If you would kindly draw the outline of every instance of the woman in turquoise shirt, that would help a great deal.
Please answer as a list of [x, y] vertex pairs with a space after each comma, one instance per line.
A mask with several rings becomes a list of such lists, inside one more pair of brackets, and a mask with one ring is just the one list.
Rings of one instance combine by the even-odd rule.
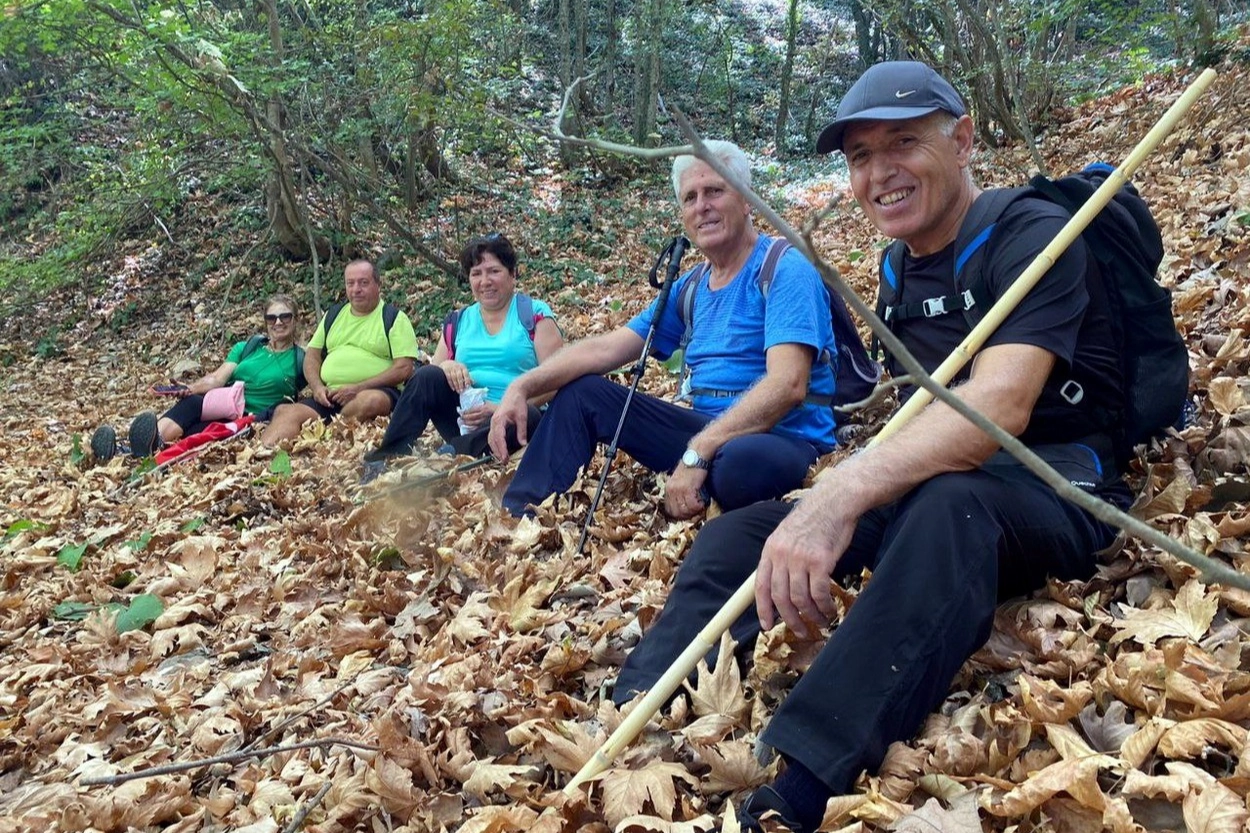
[[[460, 263], [476, 303], [449, 315], [431, 363], [418, 369], [404, 387], [380, 446], [365, 456], [364, 483], [382, 472], [388, 458], [408, 454], [430, 422], [457, 452], [478, 456], [485, 452], [490, 419], [508, 384], [558, 350], [564, 342], [549, 305], [516, 292], [517, 253], [506, 236], [496, 233], [470, 240], [460, 253]], [[471, 388], [485, 388], [485, 401], [460, 413], [461, 393]], [[466, 424], [467, 433], [462, 434], [457, 417]], [[509, 442], [516, 449], [515, 435], [510, 435]], [[531, 406], [531, 418], [537, 419], [537, 411]]]

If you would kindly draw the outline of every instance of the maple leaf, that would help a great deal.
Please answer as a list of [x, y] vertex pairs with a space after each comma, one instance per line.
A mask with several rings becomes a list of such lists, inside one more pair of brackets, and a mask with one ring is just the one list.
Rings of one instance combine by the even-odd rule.
[[680, 780], [693, 786], [698, 782], [683, 765], [671, 762], [655, 761], [639, 769], [612, 768], [602, 775], [599, 780], [603, 795], [604, 814], [611, 826], [615, 827], [628, 817], [639, 815], [648, 804], [662, 819], [672, 821], [677, 801], [675, 781]]
[[1172, 759], [1186, 759], [1199, 757], [1207, 746], [1221, 746], [1239, 754], [1246, 744], [1248, 733], [1246, 729], [1231, 722], [1209, 718], [1202, 718], [1179, 723], [1166, 730], [1159, 739], [1157, 747], [1160, 754]]
[[769, 779], [769, 772], [757, 762], [750, 744], [743, 741], [727, 741], [708, 746], [693, 745], [711, 771], [700, 780], [699, 789], [705, 794], [734, 792], [758, 786]]
[[1109, 640], [1112, 645], [1131, 639], [1148, 646], [1166, 637], [1186, 637], [1196, 642], [1201, 640], [1208, 630], [1218, 608], [1218, 594], [1207, 595], [1205, 586], [1196, 581], [1189, 581], [1177, 593], [1171, 610], [1129, 610], [1124, 620], [1111, 623], [1120, 631]]
[[1213, 782], [1199, 792], [1192, 793], [1185, 798], [1182, 805], [1187, 831], [1191, 833], [1240, 833], [1250, 815], [1246, 808], [1245, 801], [1231, 790], [1218, 782]]
[[495, 614], [488, 605], [486, 593], [479, 591], [469, 597], [451, 622], [446, 625], [445, 630], [450, 636], [466, 646], [491, 635], [491, 631], [484, 623], [488, 620], [493, 620]]
[[656, 831], [656, 833], [705, 833], [716, 828], [716, 822], [713, 816], [705, 814], [688, 821], [675, 821], [652, 816], [640, 815], [631, 816], [621, 820], [614, 828], [614, 833], [629, 833], [633, 831]]
[[462, 783], [465, 791], [483, 801], [489, 793], [495, 790], [506, 792], [517, 783], [517, 778], [532, 778], [536, 772], [534, 766], [498, 764], [493, 763], [494, 757], [473, 762], [471, 776]]
[[931, 798], [919, 809], [903, 817], [888, 828], [901, 833], [981, 833], [981, 826], [974, 794], [967, 798], [955, 801], [949, 809], [943, 807], [936, 798]]
[[996, 805], [990, 805], [987, 809], [996, 815], [1008, 817], [1016, 817], [1026, 815], [1060, 792], [1066, 792], [1082, 804], [1100, 812], [1103, 808], [1105, 799], [1097, 782], [1099, 763], [1095, 758], [1079, 758], [1056, 762], [1031, 775], [1021, 784], [1008, 791]]
[[1128, 710], [1122, 701], [1113, 700], [1107, 705], [1103, 716], [1098, 714], [1096, 704], [1090, 703], [1081, 710], [1079, 717], [1081, 726], [1094, 748], [1101, 752], [1113, 753], [1119, 751], [1125, 740], [1137, 731], [1136, 726], [1124, 720]]
[[746, 717], [750, 708], [745, 696], [737, 663], [732, 652], [736, 644], [727, 630], [721, 636], [717, 663], [714, 671], [710, 671], [705, 659], [699, 661], [696, 684], [692, 688], [688, 680], [683, 683], [691, 695], [692, 706], [696, 715], [703, 716], [715, 714], [726, 716], [739, 724]]

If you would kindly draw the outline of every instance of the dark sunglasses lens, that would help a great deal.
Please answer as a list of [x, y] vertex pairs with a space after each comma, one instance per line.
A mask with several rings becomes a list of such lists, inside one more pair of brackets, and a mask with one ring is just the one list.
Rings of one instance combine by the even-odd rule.
[[293, 318], [293, 313], [283, 313], [279, 314], [266, 314], [264, 317], [266, 322], [272, 324], [280, 321], [284, 323], [290, 322]]

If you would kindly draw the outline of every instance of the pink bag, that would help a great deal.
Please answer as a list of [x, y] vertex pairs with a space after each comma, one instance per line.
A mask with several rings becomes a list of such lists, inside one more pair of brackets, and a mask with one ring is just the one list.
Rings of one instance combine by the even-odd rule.
[[227, 387], [211, 389], [203, 398], [201, 418], [204, 421], [214, 421], [233, 420], [242, 416], [245, 404], [244, 387], [244, 382], [238, 381]]

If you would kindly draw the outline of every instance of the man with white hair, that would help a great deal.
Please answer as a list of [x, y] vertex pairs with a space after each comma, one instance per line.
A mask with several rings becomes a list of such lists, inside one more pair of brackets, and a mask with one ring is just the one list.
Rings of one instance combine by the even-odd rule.
[[[679, 347], [686, 328], [677, 303], [686, 284], [694, 280], [691, 337], [684, 354], [690, 373], [693, 410], [635, 394], [618, 446], [651, 470], [671, 472], [666, 485], [666, 510], [675, 518], [690, 518], [703, 511], [711, 498], [727, 510], [780, 496], [802, 484], [810, 464], [834, 446], [834, 418], [828, 405], [835, 388], [833, 369], [824, 357], [836, 355], [828, 294], [817, 272], [797, 251], [787, 250], [775, 264], [772, 280], [762, 287], [759, 279], [774, 240], [754, 229], [747, 200], [707, 163], [689, 155], [674, 159], [672, 179], [686, 233], [708, 261], [677, 279], [661, 317], [655, 321], [654, 352], [664, 359]], [[505, 430], [515, 424], [520, 442], [526, 442], [526, 402], [558, 390], [532, 440], [502, 503], [517, 516], [572, 485], [579, 469], [591, 460], [597, 444], [612, 439], [629, 389], [601, 376], [638, 358], [660, 299], [623, 327], [569, 345], [510, 385], [492, 419], [490, 444], [497, 457], [506, 461]], [[751, 169], [744, 153], [732, 142], [706, 141], [712, 155], [749, 186]]]

